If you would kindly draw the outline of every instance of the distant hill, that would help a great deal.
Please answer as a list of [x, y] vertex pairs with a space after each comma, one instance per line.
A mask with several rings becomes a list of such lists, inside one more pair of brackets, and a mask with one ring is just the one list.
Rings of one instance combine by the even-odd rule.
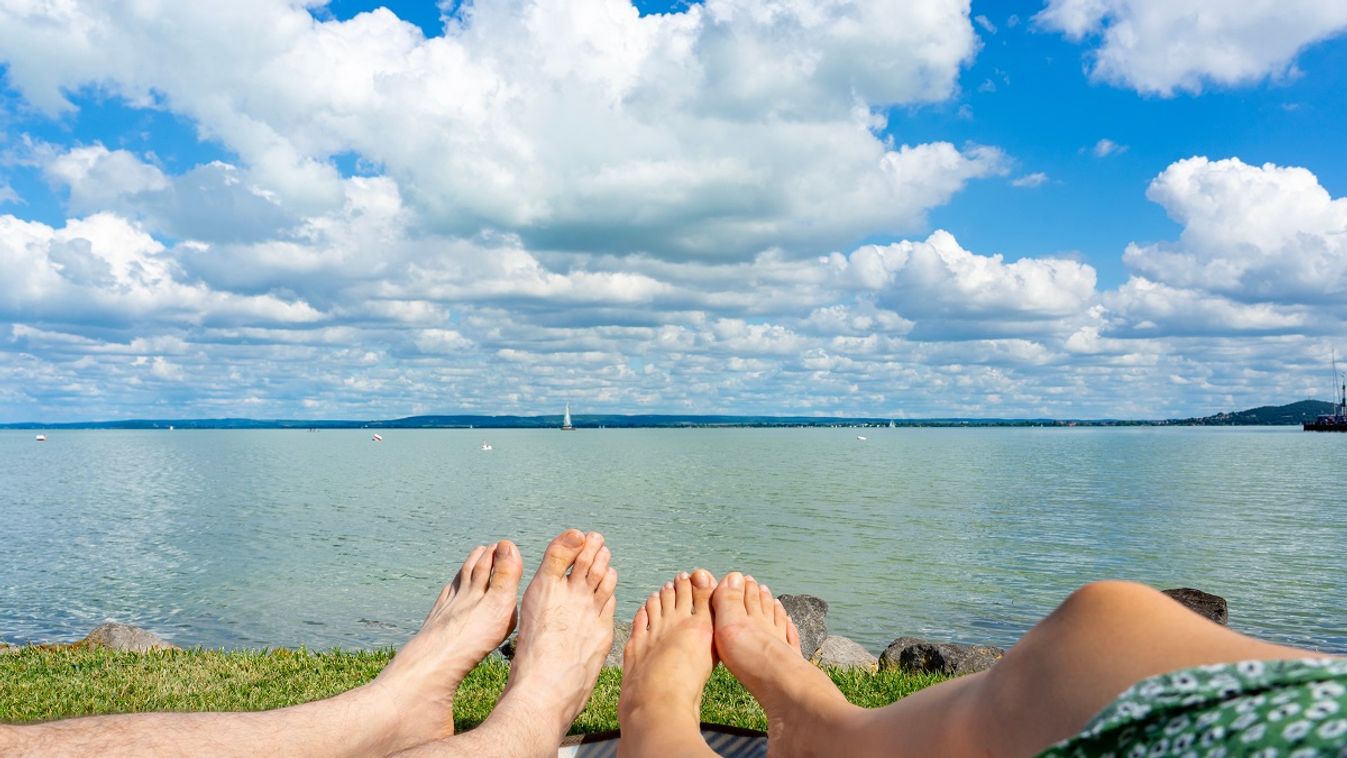
[[[54, 423], [31, 422], [0, 424], [0, 429], [188, 429], [286, 429], [511, 428], [558, 428], [561, 423], [561, 415], [535, 416], [501, 415], [427, 415], [385, 420], [306, 420], [228, 418], [206, 419], [156, 419]], [[1117, 426], [1182, 425], [1292, 425], [1314, 420], [1320, 414], [1331, 412], [1332, 405], [1324, 401], [1306, 400], [1282, 406], [1268, 406], [1198, 418], [1159, 420], [1082, 419], [1010, 419], [962, 418], [896, 419], [895, 424], [900, 427]], [[888, 426], [888, 418], [863, 417], [575, 414], [572, 421], [577, 428], [793, 427], [866, 426]]]
[[1281, 406], [1263, 406], [1247, 410], [1229, 413], [1219, 413], [1213, 416], [1170, 421], [1171, 424], [1232, 426], [1237, 425], [1297, 425], [1315, 420], [1319, 415], [1332, 412], [1333, 408], [1332, 403], [1316, 400], [1304, 400]]

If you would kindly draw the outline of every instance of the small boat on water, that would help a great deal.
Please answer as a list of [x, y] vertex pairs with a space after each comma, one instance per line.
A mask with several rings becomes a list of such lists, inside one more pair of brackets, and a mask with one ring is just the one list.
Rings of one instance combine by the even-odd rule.
[[570, 412], [569, 403], [566, 403], [562, 424], [560, 429], [564, 431], [570, 431], [574, 430], [574, 426], [573, 426]]
[[1333, 407], [1331, 413], [1319, 415], [1315, 421], [1303, 423], [1303, 431], [1330, 432], [1347, 432], [1347, 379], [1336, 367], [1335, 352], [1332, 357], [1332, 371]]
[[35, 442], [47, 442], [47, 437], [43, 434], [37, 434], [35, 438]]
[[376, 433], [372, 435], [372, 441], [379, 442], [383, 442], [383, 438], [380, 434]]
[[861, 435], [857, 435], [856, 439], [859, 441], [866, 441], [869, 439], [865, 436]]
[[488, 441], [483, 441], [481, 444], [481, 451], [491, 451], [494, 449], [492, 444]]

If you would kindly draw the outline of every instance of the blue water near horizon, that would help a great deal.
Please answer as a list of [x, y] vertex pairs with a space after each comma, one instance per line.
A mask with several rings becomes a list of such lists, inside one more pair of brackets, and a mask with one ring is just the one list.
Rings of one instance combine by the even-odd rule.
[[1100, 578], [1128, 578], [1162, 587], [1193, 586], [1228, 598], [1232, 627], [1271, 640], [1347, 653], [1347, 530], [1339, 472], [1347, 458], [1347, 435], [1314, 435], [1291, 428], [1137, 428], [869, 429], [862, 443], [855, 429], [457, 430], [380, 430], [382, 444], [360, 430], [61, 431], [36, 444], [32, 432], [0, 430], [0, 641], [74, 640], [108, 618], [144, 626], [180, 644], [227, 648], [306, 645], [312, 648], [396, 646], [416, 629], [437, 592], [473, 546], [505, 536], [519, 542], [531, 571], [548, 539], [566, 525], [606, 534], [620, 575], [618, 613], [628, 618], [647, 593], [680, 569], [747, 570], [779, 592], [815, 594], [830, 602], [829, 631], [851, 637], [875, 652], [902, 635], [1008, 645], [1078, 585]]

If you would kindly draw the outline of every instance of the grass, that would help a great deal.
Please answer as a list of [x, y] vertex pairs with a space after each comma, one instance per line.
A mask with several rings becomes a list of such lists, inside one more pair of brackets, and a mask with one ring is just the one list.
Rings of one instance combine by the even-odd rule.
[[[153, 711], [234, 711], [271, 709], [328, 697], [372, 680], [390, 659], [393, 651], [339, 651], [313, 652], [305, 650], [230, 651], [190, 650], [124, 654], [100, 649], [28, 647], [0, 656], [0, 722], [19, 723], [88, 715]], [[939, 681], [943, 677], [889, 672], [871, 673], [860, 670], [829, 670], [829, 674], [850, 701], [867, 707], [882, 706]], [[757, 702], [723, 667], [716, 668], [703, 696], [702, 721], [765, 730], [765, 717]], [[484, 720], [502, 692], [508, 672], [507, 662], [492, 658], [477, 667], [460, 686], [455, 701], [455, 730], [467, 730]], [[621, 680], [620, 669], [603, 669], [589, 703], [571, 727], [573, 735], [617, 729], [616, 708]]]

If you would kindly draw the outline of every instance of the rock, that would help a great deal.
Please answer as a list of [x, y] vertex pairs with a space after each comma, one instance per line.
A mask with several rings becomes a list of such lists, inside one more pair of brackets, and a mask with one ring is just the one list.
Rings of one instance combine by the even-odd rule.
[[181, 649], [153, 633], [136, 627], [113, 622], [108, 622], [98, 626], [83, 640], [75, 644], [84, 646], [105, 648], [118, 651], [137, 652], [147, 652], [153, 650], [166, 650]]
[[828, 610], [828, 604], [820, 598], [808, 595], [783, 595], [777, 596], [796, 625], [799, 634], [802, 654], [806, 659], [811, 659], [827, 637], [826, 615]]
[[617, 621], [614, 625], [612, 645], [605, 659], [604, 666], [609, 667], [621, 667], [623, 660], [623, 652], [626, 644], [630, 637], [632, 629], [631, 621]]
[[[603, 665], [607, 667], [620, 667], [622, 664], [623, 650], [631, 634], [631, 623], [624, 621], [615, 621], [614, 626], [612, 643]], [[510, 636], [496, 651], [508, 660], [512, 660], [517, 644], [517, 633]]]
[[858, 643], [845, 637], [837, 636], [828, 636], [818, 648], [810, 660], [817, 665], [841, 668], [862, 668], [872, 672], [878, 669], [878, 659]]
[[960, 676], [988, 669], [1004, 655], [1005, 651], [997, 647], [956, 643], [937, 643], [909, 637], [901, 637], [888, 646], [879, 659], [879, 670], [899, 669], [911, 673], [941, 674], [948, 676]]
[[1228, 625], [1228, 605], [1226, 600], [1222, 597], [1191, 588], [1164, 589], [1162, 592], [1186, 607], [1200, 615], [1220, 625]]

